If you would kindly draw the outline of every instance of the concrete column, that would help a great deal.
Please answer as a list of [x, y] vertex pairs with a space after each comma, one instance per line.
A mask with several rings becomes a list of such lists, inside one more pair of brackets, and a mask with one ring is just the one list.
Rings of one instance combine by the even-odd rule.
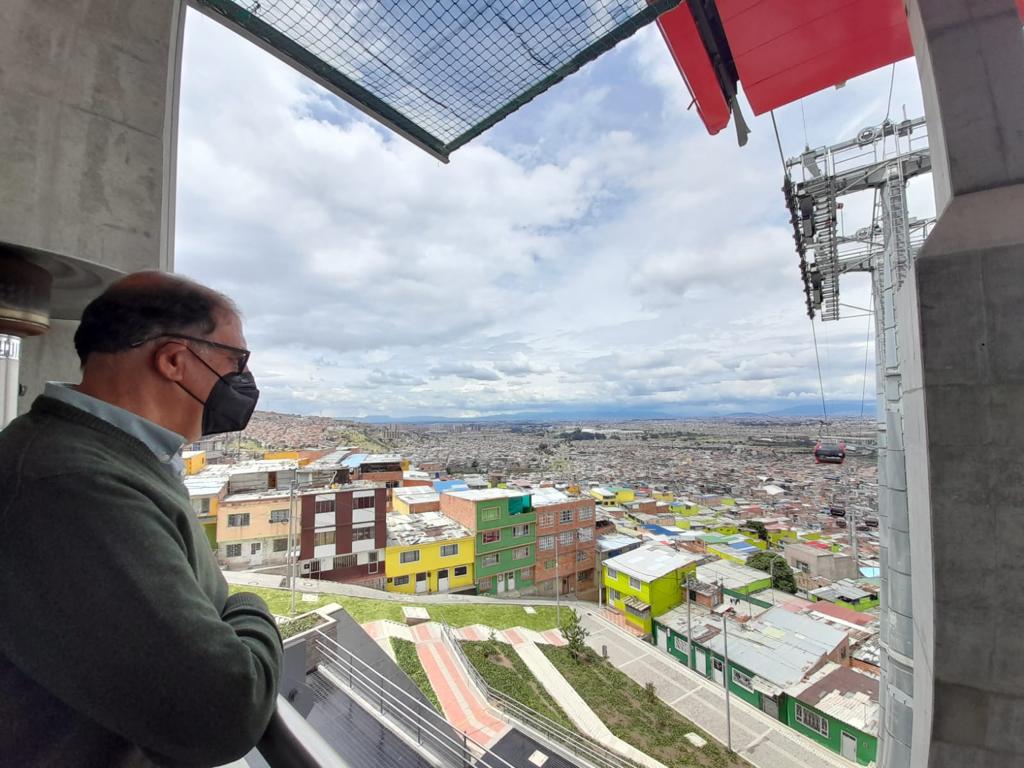
[[1024, 229], [1024, 41], [1015, 0], [907, 0], [908, 16], [924, 92], [939, 219], [897, 295], [908, 503], [913, 566], [913, 734], [910, 767], [997, 766], [1024, 765], [1024, 667], [1019, 660], [1024, 631], [1024, 530], [1019, 517], [1024, 504]]
[[[90, 261], [127, 272], [147, 268], [171, 270], [173, 263], [174, 176], [178, 76], [185, 7], [181, 0], [3, 0], [0, 4], [0, 241]], [[23, 412], [48, 378], [77, 379], [77, 362], [70, 344], [75, 324], [68, 323], [48, 335], [22, 344], [21, 379], [28, 391], [18, 404]]]

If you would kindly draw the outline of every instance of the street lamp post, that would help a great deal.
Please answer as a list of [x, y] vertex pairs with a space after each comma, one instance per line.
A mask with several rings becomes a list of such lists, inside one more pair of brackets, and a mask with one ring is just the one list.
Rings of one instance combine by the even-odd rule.
[[687, 659], [689, 668], [694, 669], [693, 658], [693, 645], [692, 634], [691, 611], [691, 578], [688, 573], [686, 582], [687, 594], [687, 628], [688, 650]]
[[727, 619], [725, 612], [722, 613], [723, 628], [724, 658], [723, 680], [725, 689], [726, 712], [727, 722], [727, 748], [732, 752], [731, 731], [731, 715], [730, 702], [729, 679], [730, 671], [728, 657], [728, 642]]
[[556, 581], [556, 624], [561, 629], [560, 614], [560, 573], [559, 550], [558, 546], [559, 534], [557, 526], [554, 535], [555, 561]]
[[295, 493], [297, 482], [297, 469], [294, 468], [292, 482], [290, 488], [289, 500], [288, 559], [288, 567], [290, 594], [290, 615], [294, 616], [296, 610], [295, 601], [295, 566], [296, 554], [294, 550], [295, 510]]

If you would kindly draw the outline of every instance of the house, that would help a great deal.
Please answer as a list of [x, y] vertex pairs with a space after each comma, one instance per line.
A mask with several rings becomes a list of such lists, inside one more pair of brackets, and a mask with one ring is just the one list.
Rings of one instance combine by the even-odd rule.
[[598, 504], [612, 506], [622, 506], [635, 500], [636, 494], [633, 489], [623, 486], [597, 486], [590, 489], [589, 494]]
[[471, 532], [455, 521], [437, 512], [432, 511], [413, 514], [387, 514], [387, 545], [385, 557], [387, 591], [415, 594], [452, 592], [474, 588], [474, 538]]
[[699, 581], [709, 583], [719, 583], [723, 588], [725, 594], [735, 597], [745, 596], [769, 589], [771, 585], [771, 576], [765, 572], [726, 560], [715, 560], [698, 566], [696, 574]]
[[241, 569], [282, 565], [289, 562], [289, 519], [293, 501], [291, 489], [264, 489], [252, 492], [230, 494], [220, 500], [215, 517], [217, 554], [220, 565], [230, 569]]
[[387, 490], [382, 483], [360, 481], [344, 486], [302, 490], [298, 496], [300, 550], [298, 554], [300, 573], [305, 576], [340, 582], [358, 582], [371, 586], [384, 588], [384, 557], [387, 540]]
[[654, 618], [680, 604], [684, 599], [684, 586], [687, 576], [694, 573], [701, 556], [690, 552], [682, 552], [661, 544], [648, 544], [604, 561], [602, 576], [605, 604], [624, 614], [627, 621], [648, 635], [652, 633], [652, 622]]
[[809, 594], [812, 601], [822, 601], [830, 603], [857, 611], [865, 611], [879, 606], [879, 595], [877, 590], [869, 591], [862, 589], [850, 579], [842, 579], [830, 585], [811, 590]]
[[183, 481], [188, 492], [192, 508], [212, 548], [217, 550], [217, 521], [219, 506], [227, 494], [228, 477], [225, 465], [210, 465], [197, 474], [186, 476]]
[[533, 507], [530, 494], [507, 489], [491, 488], [443, 492], [440, 499], [440, 512], [459, 523], [475, 536], [475, 550], [474, 571], [478, 592], [482, 594], [496, 594], [532, 592], [534, 588], [536, 556], [536, 512]]
[[787, 689], [787, 703], [786, 722], [797, 731], [848, 759], [861, 765], [871, 764], [876, 759], [879, 715], [879, 679], [865, 672], [829, 662], [806, 680]]
[[782, 554], [793, 570], [807, 574], [812, 577], [820, 577], [834, 582], [843, 579], [857, 579], [859, 575], [856, 561], [852, 555], [832, 551], [828, 545], [806, 541], [804, 542], [787, 542]]
[[430, 486], [404, 486], [392, 490], [392, 505], [393, 511], [402, 514], [414, 514], [428, 512], [438, 512], [440, 508], [440, 494]]
[[591, 498], [574, 498], [554, 488], [537, 488], [530, 493], [537, 516], [537, 554], [535, 570], [535, 585], [537, 593], [542, 595], [591, 594], [596, 592], [595, 571], [595, 501]]

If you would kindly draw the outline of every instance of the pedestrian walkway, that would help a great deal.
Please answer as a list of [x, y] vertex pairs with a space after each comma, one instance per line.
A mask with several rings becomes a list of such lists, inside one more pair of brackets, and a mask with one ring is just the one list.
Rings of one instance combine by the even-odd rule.
[[[561, 646], [566, 644], [559, 630], [538, 631], [522, 627], [499, 630], [479, 624], [455, 628], [451, 628], [457, 639], [477, 642], [489, 640], [493, 634], [496, 641], [513, 645], [529, 642]], [[391, 620], [375, 620], [362, 625], [363, 629], [375, 640], [387, 639], [393, 637], [416, 642], [415, 630], [421, 627], [429, 627], [429, 634], [434, 635], [440, 631], [440, 626], [435, 622], [429, 622], [411, 627]]]
[[[680, 664], [665, 652], [621, 630], [602, 616], [600, 610], [580, 610], [581, 621], [590, 633], [586, 642], [599, 653], [606, 649], [609, 661], [641, 686], [652, 682], [660, 699], [724, 744], [728, 741], [724, 691], [722, 687]], [[758, 768], [852, 768], [853, 764], [805, 739], [782, 723], [733, 697], [731, 708], [732, 748]]]
[[521, 642], [512, 646], [534, 676], [566, 714], [579, 731], [616, 753], [648, 768], [666, 768], [663, 764], [615, 736], [538, 647], [534, 642]]

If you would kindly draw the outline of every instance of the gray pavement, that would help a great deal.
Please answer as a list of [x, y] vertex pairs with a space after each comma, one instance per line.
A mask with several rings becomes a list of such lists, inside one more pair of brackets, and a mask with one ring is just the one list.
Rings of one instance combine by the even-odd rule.
[[[609, 662], [640, 684], [654, 683], [658, 696], [667, 704], [722, 743], [726, 743], [726, 723], [725, 694], [721, 687], [680, 664], [665, 652], [628, 634], [601, 617], [593, 610], [585, 609], [580, 611], [583, 624], [590, 632], [587, 643], [599, 653], [607, 646]], [[851, 768], [854, 764], [820, 747], [734, 696], [731, 704], [732, 744], [734, 750], [758, 768]]]

